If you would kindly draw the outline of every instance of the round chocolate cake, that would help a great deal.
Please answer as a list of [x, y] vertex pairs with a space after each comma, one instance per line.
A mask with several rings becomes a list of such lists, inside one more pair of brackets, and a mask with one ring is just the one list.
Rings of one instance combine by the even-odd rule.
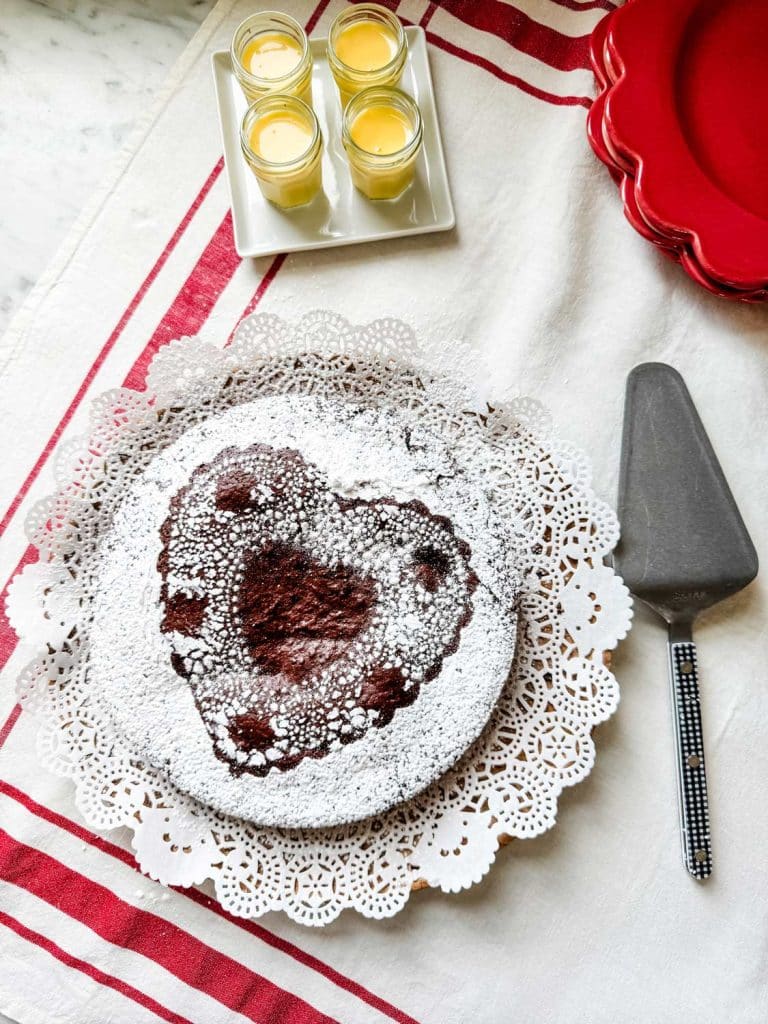
[[136, 754], [161, 768], [177, 786], [213, 807], [257, 822], [288, 827], [330, 825], [378, 813], [417, 793], [451, 765], [482, 730], [510, 670], [514, 651], [516, 582], [507, 529], [496, 518], [482, 478], [476, 476], [434, 435], [399, 413], [304, 396], [266, 397], [195, 426], [159, 456], [128, 492], [100, 549], [99, 589], [91, 667], [116, 728]]

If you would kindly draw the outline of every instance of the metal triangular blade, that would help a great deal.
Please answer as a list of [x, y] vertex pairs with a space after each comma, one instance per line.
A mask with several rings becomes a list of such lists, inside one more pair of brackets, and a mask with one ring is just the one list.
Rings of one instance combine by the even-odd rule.
[[670, 621], [690, 621], [697, 612], [740, 590], [754, 578], [758, 569], [757, 554], [682, 377], [672, 367], [659, 363], [644, 363], [632, 370], [627, 381], [618, 511], [622, 536], [614, 557], [615, 564], [630, 590]]

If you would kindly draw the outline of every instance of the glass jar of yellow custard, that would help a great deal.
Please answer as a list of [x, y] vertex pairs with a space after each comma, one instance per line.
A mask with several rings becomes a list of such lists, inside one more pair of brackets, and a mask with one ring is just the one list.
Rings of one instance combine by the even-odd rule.
[[312, 108], [297, 97], [270, 94], [251, 104], [242, 121], [240, 138], [243, 155], [258, 181], [262, 193], [266, 199], [278, 206], [288, 208], [303, 205], [311, 201], [322, 188], [322, 137], [318, 120]]
[[398, 17], [384, 7], [373, 3], [361, 3], [343, 10], [332, 23], [329, 31], [327, 47], [328, 63], [340, 92], [342, 106], [346, 106], [351, 97], [364, 89], [376, 86], [398, 86], [407, 59], [407, 42], [403, 26]]
[[346, 107], [342, 128], [342, 141], [347, 154], [353, 184], [370, 199], [392, 199], [400, 195], [413, 180], [416, 161], [422, 145], [423, 129], [420, 111], [413, 99], [400, 90], [392, 88], [371, 88], [355, 95]]
[[288, 15], [278, 12], [261, 12], [246, 18], [235, 31], [231, 46], [231, 60], [234, 74], [250, 103], [270, 93], [279, 93], [298, 97], [311, 106], [312, 56], [307, 36], [300, 24]]

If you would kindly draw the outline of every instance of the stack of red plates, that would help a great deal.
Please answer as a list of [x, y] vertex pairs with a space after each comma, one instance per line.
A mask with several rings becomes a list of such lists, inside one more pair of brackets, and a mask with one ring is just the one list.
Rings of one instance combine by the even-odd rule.
[[768, 300], [768, 0], [631, 0], [599, 22], [591, 37], [592, 64], [601, 92], [589, 112], [588, 133], [592, 147], [619, 185], [627, 218], [636, 230], [682, 266], [698, 283], [719, 296], [751, 302]]

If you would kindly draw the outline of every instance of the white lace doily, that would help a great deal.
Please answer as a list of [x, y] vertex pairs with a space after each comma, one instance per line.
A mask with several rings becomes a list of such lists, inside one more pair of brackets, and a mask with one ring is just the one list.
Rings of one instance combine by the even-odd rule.
[[[93, 402], [90, 434], [63, 446], [56, 460], [57, 492], [32, 510], [26, 529], [41, 558], [14, 581], [8, 600], [9, 621], [22, 639], [40, 653], [19, 678], [19, 701], [39, 718], [38, 750], [45, 766], [75, 782], [78, 807], [94, 829], [129, 827], [141, 869], [165, 884], [190, 885], [212, 879], [221, 903], [235, 914], [251, 917], [279, 908], [301, 923], [323, 926], [348, 906], [369, 917], [388, 917], [403, 907], [417, 880], [452, 893], [479, 881], [491, 866], [501, 836], [533, 837], [554, 825], [559, 791], [584, 779], [594, 763], [593, 727], [610, 716], [618, 703], [618, 687], [602, 658], [627, 632], [631, 616], [629, 595], [621, 581], [602, 561], [619, 537], [615, 515], [592, 493], [586, 457], [553, 437], [547, 415], [537, 403], [523, 398], [492, 409], [458, 381], [456, 369], [468, 380], [473, 370], [468, 353], [454, 349], [452, 373], [441, 355], [421, 352], [411, 331], [399, 321], [383, 320], [358, 328], [330, 313], [315, 313], [292, 325], [269, 315], [255, 315], [242, 323], [231, 346], [222, 351], [191, 337], [166, 345], [151, 365], [147, 391], [111, 390]], [[459, 762], [419, 797], [378, 817], [328, 830], [285, 830], [259, 827], [212, 811], [172, 786], [160, 771], [137, 760], [115, 735], [108, 716], [89, 686], [88, 643], [98, 548], [127, 484], [144, 471], [153, 457], [194, 425], [222, 411], [268, 394], [324, 394], [368, 405], [390, 404], [408, 411], [466, 453], [483, 446], [495, 501], [513, 525], [523, 576], [516, 668], [484, 732]]]

